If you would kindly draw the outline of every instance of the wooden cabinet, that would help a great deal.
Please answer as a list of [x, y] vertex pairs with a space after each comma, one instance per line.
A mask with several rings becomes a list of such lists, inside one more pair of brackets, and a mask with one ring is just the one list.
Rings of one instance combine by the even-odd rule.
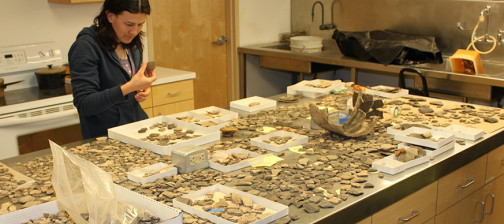
[[371, 224], [372, 222], [372, 217], [370, 216], [356, 223], [357, 224]]
[[485, 174], [487, 159], [487, 155], [485, 155], [439, 179], [438, 199], [436, 212], [438, 214], [442, 212], [457, 202], [484, 185], [485, 179]]
[[103, 0], [48, 0], [49, 3], [53, 3], [68, 4], [74, 4], [91, 3], [100, 3], [105, 1]]
[[504, 174], [504, 145], [499, 147], [488, 153], [488, 160], [486, 176], [486, 182], [489, 182], [503, 174]]
[[371, 222], [374, 224], [383, 224], [407, 222], [410, 223], [424, 223], [435, 217], [435, 209], [437, 194], [437, 190], [438, 182], [436, 181], [423, 188], [378, 212], [372, 216], [373, 221]]
[[478, 223], [481, 223], [485, 217], [483, 212], [484, 206], [484, 188], [480, 188], [480, 189], [472, 193], [467, 197], [447, 209], [436, 216], [435, 223], [450, 224]]
[[504, 217], [504, 176], [499, 176], [494, 180], [489, 183], [485, 186], [485, 193], [484, 197], [485, 207], [485, 217], [483, 223], [490, 224], [499, 224], [503, 223]]
[[141, 103], [142, 107], [149, 116], [150, 117], [165, 115], [186, 111], [194, 109], [194, 96], [193, 79], [187, 80], [153, 86], [151, 91], [150, 98]]

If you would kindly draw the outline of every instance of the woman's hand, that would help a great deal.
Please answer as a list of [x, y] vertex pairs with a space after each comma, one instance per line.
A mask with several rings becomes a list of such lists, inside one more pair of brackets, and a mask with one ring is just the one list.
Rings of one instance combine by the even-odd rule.
[[[150, 76], [146, 76], [146, 72], [145, 71], [147, 65], [148, 64], [144, 62], [137, 73], [133, 75], [130, 81], [122, 85], [121, 88], [123, 95], [126, 95], [132, 92], [143, 92], [149, 88], [156, 79], [157, 81], [157, 77], [154, 71], [150, 72]], [[150, 89], [149, 92], [150, 94]]]
[[150, 87], [142, 91], [137, 91], [137, 94], [135, 95], [135, 99], [140, 103], [146, 100], [149, 96], [151, 92], [151, 88]]

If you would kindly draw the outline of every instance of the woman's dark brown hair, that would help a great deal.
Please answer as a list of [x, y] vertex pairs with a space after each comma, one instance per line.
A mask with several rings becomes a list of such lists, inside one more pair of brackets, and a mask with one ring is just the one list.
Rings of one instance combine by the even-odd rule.
[[[144, 13], [150, 16], [150, 7], [149, 0], [105, 0], [102, 7], [100, 14], [94, 18], [94, 24], [96, 27], [96, 31], [98, 36], [103, 43], [103, 47], [107, 50], [113, 50], [120, 44], [117, 40], [117, 38], [111, 24], [108, 20], [107, 16], [107, 12], [116, 14], [117, 15], [127, 10], [130, 13]], [[135, 48], [142, 49], [143, 45], [141, 39], [144, 35], [144, 31], [140, 31], [138, 35], [128, 44], [124, 44], [123, 47], [128, 48]]]

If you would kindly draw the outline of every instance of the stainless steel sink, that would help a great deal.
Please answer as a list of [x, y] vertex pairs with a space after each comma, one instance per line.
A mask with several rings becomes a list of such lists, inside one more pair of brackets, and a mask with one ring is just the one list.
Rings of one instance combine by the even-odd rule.
[[[452, 72], [452, 69], [450, 63], [449, 57], [445, 56], [447, 57], [443, 57], [443, 63], [441, 64], [434, 64], [426, 63], [424, 64], [408, 65], [415, 68], [426, 69], [445, 72]], [[487, 76], [494, 77], [492, 76], [497, 75], [502, 76], [500, 75], [504, 73], [504, 64], [492, 62], [484, 61], [481, 63], [483, 64], [483, 68], [484, 74], [478, 74], [481, 76]]]

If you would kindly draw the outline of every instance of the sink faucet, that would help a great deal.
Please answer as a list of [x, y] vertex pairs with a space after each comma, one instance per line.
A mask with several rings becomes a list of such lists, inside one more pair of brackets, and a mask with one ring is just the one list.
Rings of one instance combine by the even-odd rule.
[[322, 13], [322, 24], [319, 26], [320, 30], [327, 30], [335, 28], [333, 25], [334, 24], [324, 24], [324, 7], [322, 2], [320, 1], [316, 1], [312, 6], [312, 22], [314, 21], [314, 17], [315, 15], [314, 11], [316, 4], [320, 4], [321, 5]]
[[337, 0], [333, 0], [333, 1], [331, 5], [331, 24], [327, 24], [332, 27], [331, 28], [331, 29], [336, 28], [336, 25], [334, 23], [334, 5]]

